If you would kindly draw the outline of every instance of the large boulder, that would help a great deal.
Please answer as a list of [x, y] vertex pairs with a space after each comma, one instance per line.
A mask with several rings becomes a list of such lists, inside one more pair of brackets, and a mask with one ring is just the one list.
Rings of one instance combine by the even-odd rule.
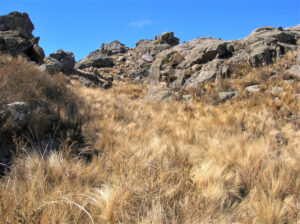
[[40, 68], [41, 70], [45, 71], [45, 70], [51, 73], [56, 72], [63, 72], [68, 73], [72, 71], [74, 67], [75, 63], [74, 53], [67, 51], [66, 52], [60, 49], [54, 53], [50, 54], [49, 56], [45, 58], [45, 64], [41, 65]]
[[271, 27], [262, 27], [258, 28], [251, 32], [249, 36], [239, 41], [239, 45], [245, 49], [248, 49], [249, 53], [249, 63], [253, 66], [258, 66], [266, 64], [270, 64], [273, 61], [280, 57], [288, 51], [295, 50], [297, 49], [297, 35], [296, 31], [291, 30], [287, 31], [282, 29], [281, 27], [277, 28]]
[[221, 40], [217, 39], [207, 38], [202, 38], [202, 42], [201, 40], [198, 45], [191, 51], [190, 58], [190, 64], [192, 65], [205, 63], [212, 60], [216, 58], [220, 58], [225, 57], [230, 54], [227, 50], [227, 46], [225, 42]]
[[103, 44], [101, 45], [101, 49], [102, 53], [108, 55], [108, 56], [121, 53], [126, 53], [128, 51], [128, 47], [127, 47], [123, 44], [116, 40], [115, 41], [108, 43]]
[[83, 69], [91, 67], [101, 68], [102, 67], [110, 67], [114, 66], [114, 63], [112, 58], [105, 55], [98, 51], [95, 51], [91, 53], [85, 58], [76, 63], [75, 68], [78, 69]]
[[270, 48], [269, 50], [268, 46], [258, 46], [260, 47], [253, 48], [250, 53], [249, 56], [249, 61], [252, 66], [266, 65], [271, 63], [272, 60], [271, 55]]
[[179, 43], [179, 38], [178, 38], [174, 36], [174, 32], [165, 32], [160, 35], [159, 35], [154, 38], [156, 42], [156, 43], [163, 44], [168, 44], [172, 46], [178, 45]]
[[200, 71], [192, 74], [190, 78], [189, 78], [183, 83], [186, 88], [197, 88], [201, 83], [205, 82], [214, 81], [216, 77], [222, 77], [227, 76], [228, 71], [228, 67], [224, 64], [224, 60], [222, 59], [215, 59], [205, 64], [201, 67]]
[[28, 14], [24, 13], [14, 12], [4, 16], [0, 16], [0, 54], [9, 54], [14, 56], [17, 55], [21, 55], [27, 58], [40, 64], [42, 63], [45, 56], [43, 49], [38, 45], [39, 37], [33, 37], [32, 32], [34, 28], [32, 23], [29, 18]]
[[172, 98], [172, 93], [170, 89], [162, 86], [153, 86], [148, 89], [146, 94], [144, 98], [144, 101], [148, 102], [152, 102], [161, 101], [167, 102], [171, 101], [173, 97]]
[[295, 34], [290, 32], [287, 32], [281, 29], [277, 29], [273, 27], [260, 27], [262, 28], [258, 28], [251, 32], [249, 36], [243, 39], [242, 42], [249, 44], [260, 41], [264, 41], [267, 45], [275, 44], [278, 42], [290, 44], [296, 44]]
[[9, 14], [4, 16], [0, 16], [0, 31], [18, 30], [20, 31], [29, 39], [33, 38], [32, 33], [34, 26], [29, 17], [27, 13], [13, 12]]

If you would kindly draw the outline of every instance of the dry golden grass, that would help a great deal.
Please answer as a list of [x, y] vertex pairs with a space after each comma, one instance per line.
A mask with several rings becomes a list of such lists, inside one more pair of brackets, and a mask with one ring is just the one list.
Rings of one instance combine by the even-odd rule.
[[91, 161], [86, 161], [71, 153], [72, 147], [65, 143], [60, 150], [46, 155], [35, 153], [25, 153], [17, 155], [10, 173], [3, 177], [0, 184], [0, 223], [137, 223], [141, 224], [152, 223], [283, 223], [299, 223], [300, 203], [300, 149], [299, 99], [292, 97], [298, 84], [286, 86], [278, 101], [272, 95], [264, 92], [254, 96], [243, 97], [214, 106], [200, 102], [185, 103], [179, 102], [164, 103], [160, 102], [152, 103], [141, 101], [146, 86], [121, 83], [109, 90], [91, 89], [84, 87], [76, 87], [76, 93], [85, 99], [90, 109], [86, 112], [89, 119], [83, 126], [83, 134], [86, 140], [86, 147], [81, 150], [92, 155]]
[[[0, 56], [0, 109], [3, 105], [19, 101], [24, 101], [29, 103], [33, 114], [27, 128], [30, 133], [31, 137], [39, 137], [51, 133], [52, 135], [57, 128], [58, 123], [67, 128], [77, 128], [82, 122], [83, 118], [79, 106], [82, 102], [79, 97], [67, 88], [66, 84], [66, 80], [63, 74], [55, 74], [52, 78], [47, 72], [42, 72], [35, 66], [22, 57]], [[46, 105], [50, 111], [49, 113], [42, 113], [37, 105]], [[6, 132], [5, 125], [0, 127], [0, 142], [2, 140], [1, 135]], [[49, 130], [48, 126], [54, 126]], [[54, 124], [49, 124], [50, 121]]]

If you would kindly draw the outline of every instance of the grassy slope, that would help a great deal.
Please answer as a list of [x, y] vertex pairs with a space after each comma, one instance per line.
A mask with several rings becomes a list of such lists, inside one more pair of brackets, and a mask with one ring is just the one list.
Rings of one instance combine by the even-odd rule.
[[[78, 95], [84, 98], [89, 107], [85, 115], [90, 119], [83, 125], [83, 133], [88, 145], [82, 150], [94, 155], [90, 163], [74, 157], [68, 144], [63, 145], [59, 152], [52, 152], [49, 156], [43, 157], [39, 153], [19, 154], [10, 173], [1, 180], [0, 187], [0, 223], [93, 223], [276, 223], [296, 223], [300, 200], [299, 194], [300, 190], [300, 140], [299, 120], [293, 119], [299, 115], [299, 99], [291, 96], [299, 90], [299, 82], [295, 82], [291, 86], [285, 85], [283, 81], [258, 80], [265, 90], [253, 96], [243, 92], [241, 97], [216, 106], [196, 101], [204, 98], [194, 91], [195, 102], [191, 103], [174, 102], [168, 103], [149, 103], [141, 101], [146, 86], [119, 83], [117, 87], [108, 90], [73, 87]], [[241, 88], [256, 77], [271, 68], [246, 69], [233, 80], [235, 88]], [[275, 85], [283, 86], [284, 92], [277, 101], [267, 90], [272, 89]], [[207, 97], [213, 97], [212, 84], [207, 84]], [[281, 63], [289, 62], [288, 57], [276, 63], [273, 68], [282, 68]]]

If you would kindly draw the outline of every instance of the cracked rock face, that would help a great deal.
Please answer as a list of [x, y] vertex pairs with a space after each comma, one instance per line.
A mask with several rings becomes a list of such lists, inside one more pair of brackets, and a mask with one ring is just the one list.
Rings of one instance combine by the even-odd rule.
[[4, 16], [0, 16], [0, 54], [21, 55], [31, 60], [41, 64], [45, 56], [43, 49], [38, 45], [39, 37], [34, 37], [32, 34], [34, 27], [27, 13], [13, 12]]
[[[269, 64], [289, 51], [293, 51], [299, 49], [297, 42], [300, 38], [300, 30], [298, 25], [297, 27], [288, 29], [269, 27], [261, 27], [251, 32], [249, 36], [239, 40], [231, 41], [224, 41], [220, 39], [214, 39], [209, 37], [199, 38], [171, 47], [156, 54], [149, 70], [149, 76], [153, 85], [158, 85], [163, 81], [166, 86], [175, 91], [181, 87], [189, 88], [193, 87], [197, 87], [200, 83], [214, 81], [217, 77], [221, 78], [230, 77], [231, 68], [242, 63], [250, 63], [251, 66], [256, 67]], [[289, 72], [296, 76], [299, 74], [298, 64], [291, 68]], [[180, 60], [175, 61], [173, 55], [180, 55]], [[146, 42], [147, 46], [151, 43]]]

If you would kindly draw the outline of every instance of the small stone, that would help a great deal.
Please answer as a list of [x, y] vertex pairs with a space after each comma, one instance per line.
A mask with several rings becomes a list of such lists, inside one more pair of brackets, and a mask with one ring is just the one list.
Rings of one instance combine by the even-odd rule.
[[251, 93], [256, 93], [260, 91], [259, 85], [252, 85], [250, 86], [249, 86], [245, 88], [246, 90], [247, 91]]
[[228, 92], [219, 92], [219, 100], [220, 98], [221, 102], [224, 102], [229, 99], [236, 98], [239, 94], [239, 92], [235, 91], [230, 91]]

